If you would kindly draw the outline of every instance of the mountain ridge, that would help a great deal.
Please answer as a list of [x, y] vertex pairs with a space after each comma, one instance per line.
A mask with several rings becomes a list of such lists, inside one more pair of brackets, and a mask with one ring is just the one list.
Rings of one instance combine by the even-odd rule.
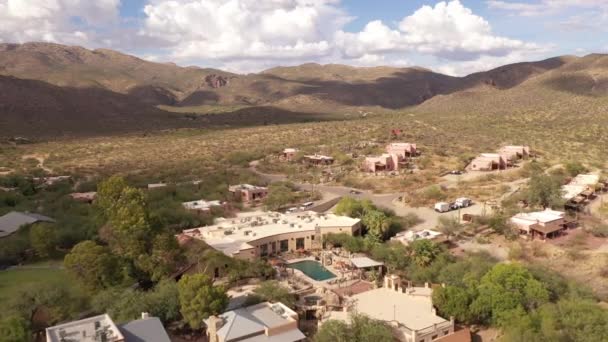
[[[108, 111], [107, 115], [132, 116], [140, 121], [142, 112], [168, 117], [169, 113], [158, 108], [196, 108], [200, 106], [224, 108], [237, 107], [241, 116], [248, 111], [244, 107], [276, 107], [289, 112], [303, 112], [321, 114], [350, 111], [354, 107], [368, 107], [391, 111], [398, 111], [410, 108], [445, 108], [447, 99], [469, 99], [473, 94], [481, 109], [488, 100], [481, 96], [525, 96], [512, 89], [524, 88], [531, 94], [544, 89], [555, 90], [561, 96], [569, 96], [577, 91], [583, 95], [602, 96], [608, 91], [608, 81], [603, 75], [608, 68], [608, 55], [592, 54], [583, 57], [560, 56], [532, 62], [515, 63], [461, 77], [450, 76], [419, 67], [400, 68], [387, 66], [359, 67], [337, 64], [306, 63], [298, 66], [278, 67], [251, 74], [238, 74], [211, 68], [181, 67], [171, 63], [152, 62], [117, 51], [106, 49], [91, 50], [81, 47], [47, 43], [26, 43], [22, 44], [0, 44], [0, 74], [3, 86], [22, 80], [41, 82], [50, 86], [18, 84], [26, 91], [34, 89], [39, 92], [39, 110], [45, 107], [47, 121], [81, 120], [80, 116], [67, 115], [71, 93], [91, 100], [90, 104], [74, 99], [71, 111], [93, 113], [97, 115], [86, 115], [87, 121], [105, 120], [102, 111]], [[5, 105], [1, 109], [6, 122], [18, 123], [20, 115], [33, 115], [34, 107], [27, 105], [27, 98], [13, 92], [12, 97], [4, 96]], [[53, 97], [68, 97], [59, 101], [65, 106], [58, 106]], [[45, 119], [44, 113], [37, 113], [38, 122]], [[130, 118], [124, 118], [126, 125], [135, 125]], [[66, 88], [63, 93], [53, 87]], [[47, 99], [49, 103], [43, 104], [41, 99]]]

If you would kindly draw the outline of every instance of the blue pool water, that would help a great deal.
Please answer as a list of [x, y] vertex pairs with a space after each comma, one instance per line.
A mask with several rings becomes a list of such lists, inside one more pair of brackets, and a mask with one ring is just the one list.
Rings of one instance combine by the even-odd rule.
[[289, 264], [288, 263], [287, 267], [297, 269], [301, 271], [309, 277], [315, 280], [320, 281], [331, 279], [337, 276], [328, 270], [318, 262], [310, 260], [306, 260], [298, 262]]

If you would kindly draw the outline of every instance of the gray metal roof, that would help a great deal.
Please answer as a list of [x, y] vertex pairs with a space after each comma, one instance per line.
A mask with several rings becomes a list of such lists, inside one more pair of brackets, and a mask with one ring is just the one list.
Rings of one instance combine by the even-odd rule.
[[291, 310], [280, 303], [272, 304], [265, 302], [259, 304], [226, 312], [219, 317], [224, 321], [222, 327], [217, 331], [217, 335], [226, 341], [255, 342], [288, 342], [299, 341], [305, 338], [304, 334], [296, 327], [276, 335], [268, 336], [265, 333], [266, 328], [271, 329], [280, 327], [290, 322], [291, 319], [273, 310], [271, 305], [278, 305], [287, 310]]
[[120, 330], [125, 338], [125, 342], [171, 342], [159, 318], [155, 317], [150, 317], [148, 318], [132, 321], [119, 327]]
[[5, 237], [17, 231], [21, 227], [25, 225], [32, 224], [38, 222], [55, 222], [53, 219], [39, 214], [32, 213], [28, 213], [14, 212], [14, 211], [0, 217], [0, 238]]

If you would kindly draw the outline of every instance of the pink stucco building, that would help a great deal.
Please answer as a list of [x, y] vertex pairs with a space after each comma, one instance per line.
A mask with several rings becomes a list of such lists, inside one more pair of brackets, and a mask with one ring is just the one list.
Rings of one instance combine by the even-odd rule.
[[409, 157], [416, 156], [418, 152], [416, 144], [406, 143], [390, 143], [386, 148], [387, 153], [391, 154], [395, 154], [403, 158]]
[[415, 144], [405, 143], [392, 143], [386, 146], [386, 152], [379, 156], [370, 156], [365, 158], [362, 169], [369, 172], [392, 171], [396, 171], [407, 168], [407, 158], [417, 155], [418, 152]]
[[229, 186], [229, 192], [233, 194], [234, 198], [244, 203], [249, 203], [256, 202], [260, 201], [268, 195], [268, 188], [264, 187], [247, 184], [242, 184], [236, 185]]

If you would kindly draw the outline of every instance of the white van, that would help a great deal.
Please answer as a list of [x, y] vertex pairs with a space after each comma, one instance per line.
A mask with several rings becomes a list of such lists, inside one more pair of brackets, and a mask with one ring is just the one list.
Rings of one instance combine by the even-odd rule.
[[472, 203], [471, 199], [464, 197], [460, 197], [462, 198], [457, 198], [455, 202], [456, 206], [460, 208], [464, 208], [468, 207], [472, 205]]
[[435, 204], [434, 208], [436, 212], [442, 213], [450, 211], [450, 204], [446, 202], [439, 202]]

